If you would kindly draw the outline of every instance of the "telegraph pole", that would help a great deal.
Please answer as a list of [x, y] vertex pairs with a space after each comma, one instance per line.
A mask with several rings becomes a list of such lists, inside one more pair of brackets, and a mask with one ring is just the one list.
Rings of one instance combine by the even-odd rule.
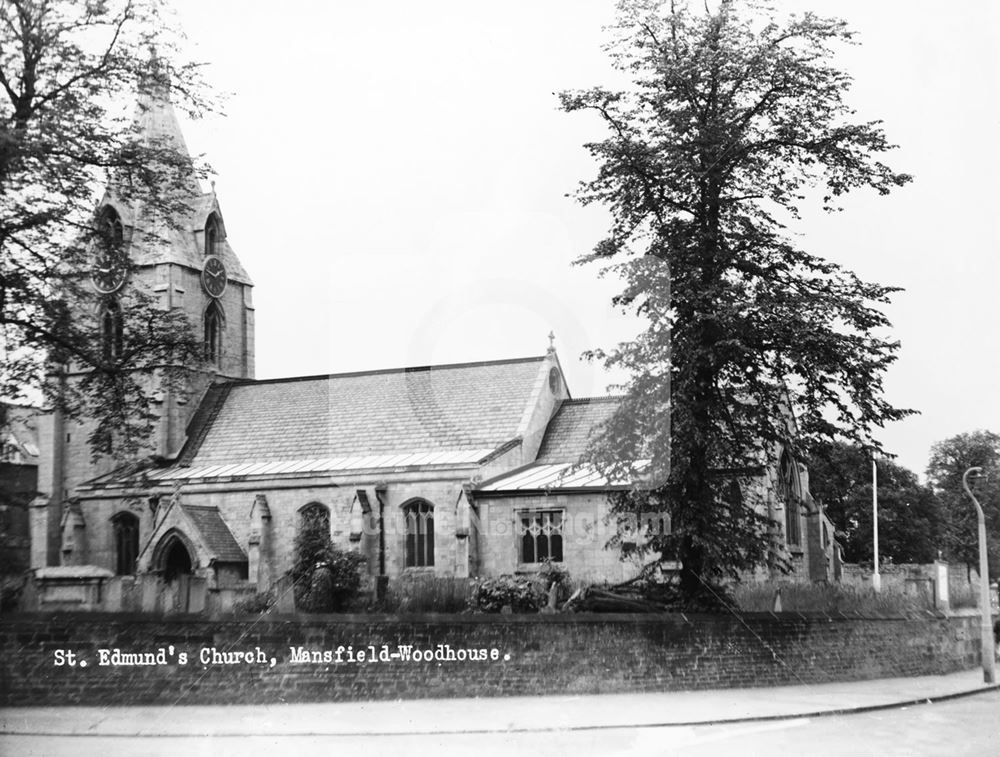
[[965, 491], [972, 501], [977, 511], [978, 525], [980, 597], [979, 601], [981, 621], [981, 656], [985, 683], [994, 683], [996, 679], [994, 641], [991, 607], [989, 592], [989, 581], [985, 521], [984, 513], [978, 501], [972, 492], [968, 484], [968, 476], [973, 473], [978, 475], [983, 469], [977, 466], [968, 469], [963, 475], [962, 484]]

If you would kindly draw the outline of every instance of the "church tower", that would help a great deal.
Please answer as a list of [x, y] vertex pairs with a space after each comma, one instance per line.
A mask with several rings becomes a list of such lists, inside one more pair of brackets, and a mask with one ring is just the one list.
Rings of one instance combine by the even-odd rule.
[[[215, 381], [254, 377], [254, 316], [251, 281], [230, 244], [225, 221], [213, 184], [209, 192], [204, 192], [192, 168], [171, 184], [171, 207], [179, 209], [169, 223], [139, 202], [129, 201], [113, 176], [95, 213], [102, 235], [113, 240], [130, 261], [130, 275], [117, 277], [110, 267], [95, 266], [92, 282], [99, 304], [95, 320], [106, 350], [121, 349], [127, 289], [133, 287], [153, 297], [160, 309], [184, 312], [195, 334], [203, 340], [204, 362], [185, 367], [183, 386], [170, 385], [154, 374], [147, 381], [156, 419], [149, 446], [139, 458], [153, 456], [168, 459], [178, 456], [186, 440], [186, 429], [203, 395]], [[120, 465], [121, 461], [93, 460], [88, 440], [93, 421], [66, 418], [56, 410], [43, 419], [40, 430], [39, 496], [32, 509], [32, 567], [86, 562], [86, 546], [67, 539], [76, 519], [85, 528], [74, 492], [79, 485]], [[145, 146], [169, 151], [175, 158], [190, 165], [190, 158], [167, 87], [160, 76], [152, 75], [141, 90], [133, 126]], [[56, 378], [67, 386], [80, 379], [84, 372], [68, 365]]]

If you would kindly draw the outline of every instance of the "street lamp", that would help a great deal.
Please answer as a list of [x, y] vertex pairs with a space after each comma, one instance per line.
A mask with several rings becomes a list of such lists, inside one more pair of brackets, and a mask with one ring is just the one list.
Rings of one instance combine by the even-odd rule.
[[879, 569], [879, 556], [878, 513], [877, 470], [876, 459], [873, 454], [872, 461], [872, 493], [873, 499], [872, 503], [873, 513], [873, 561], [874, 569], [872, 577], [872, 587], [875, 592], [880, 592], [881, 588], [881, 577]]
[[975, 506], [978, 519], [979, 564], [980, 584], [981, 646], [981, 654], [985, 683], [994, 683], [996, 679], [995, 664], [994, 642], [989, 591], [989, 580], [986, 541], [986, 534], [984, 513], [978, 501], [968, 485], [968, 476], [973, 473], [979, 474], [983, 470], [980, 466], [968, 468], [963, 475], [962, 483], [963, 487]]

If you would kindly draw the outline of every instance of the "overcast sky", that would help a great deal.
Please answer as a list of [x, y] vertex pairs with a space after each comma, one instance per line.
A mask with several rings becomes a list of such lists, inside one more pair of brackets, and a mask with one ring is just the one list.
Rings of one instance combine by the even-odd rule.
[[[554, 92], [612, 81], [601, 27], [613, 21], [613, 0], [569, 0], [320, 2], [243, 0], [175, 1], [195, 56], [209, 63], [207, 77], [218, 90], [229, 93], [225, 117], [183, 124], [190, 149], [206, 155], [217, 175], [217, 190], [231, 243], [255, 282], [257, 375], [262, 378], [542, 355], [551, 329], [574, 397], [603, 394], [613, 377], [578, 359], [581, 352], [631, 337], [639, 324], [613, 312], [608, 301], [617, 288], [591, 268], [570, 266], [602, 236], [608, 218], [600, 208], [583, 208], [566, 196], [595, 169], [582, 143], [603, 137], [602, 125], [587, 115], [561, 113]], [[844, 17], [860, 35], [861, 46], [844, 50], [837, 61], [857, 79], [852, 99], [864, 119], [881, 118], [897, 150], [889, 159], [894, 168], [914, 174], [914, 183], [886, 198], [861, 192], [839, 214], [807, 213], [798, 229], [801, 246], [853, 269], [864, 278], [905, 287], [888, 311], [903, 349], [885, 384], [890, 401], [923, 413], [886, 429], [881, 438], [906, 466], [923, 473], [932, 442], [984, 426], [1000, 432], [998, 321], [995, 293], [1000, 284], [996, 184], [1000, 171], [1000, 12], [992, 2], [809, 0], [775, 5]]]

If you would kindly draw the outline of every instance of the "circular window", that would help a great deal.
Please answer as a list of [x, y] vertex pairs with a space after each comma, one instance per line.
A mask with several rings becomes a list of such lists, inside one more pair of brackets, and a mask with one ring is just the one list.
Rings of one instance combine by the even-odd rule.
[[561, 378], [559, 370], [554, 367], [550, 369], [548, 379], [550, 391], [554, 394], [558, 394], [561, 387]]

